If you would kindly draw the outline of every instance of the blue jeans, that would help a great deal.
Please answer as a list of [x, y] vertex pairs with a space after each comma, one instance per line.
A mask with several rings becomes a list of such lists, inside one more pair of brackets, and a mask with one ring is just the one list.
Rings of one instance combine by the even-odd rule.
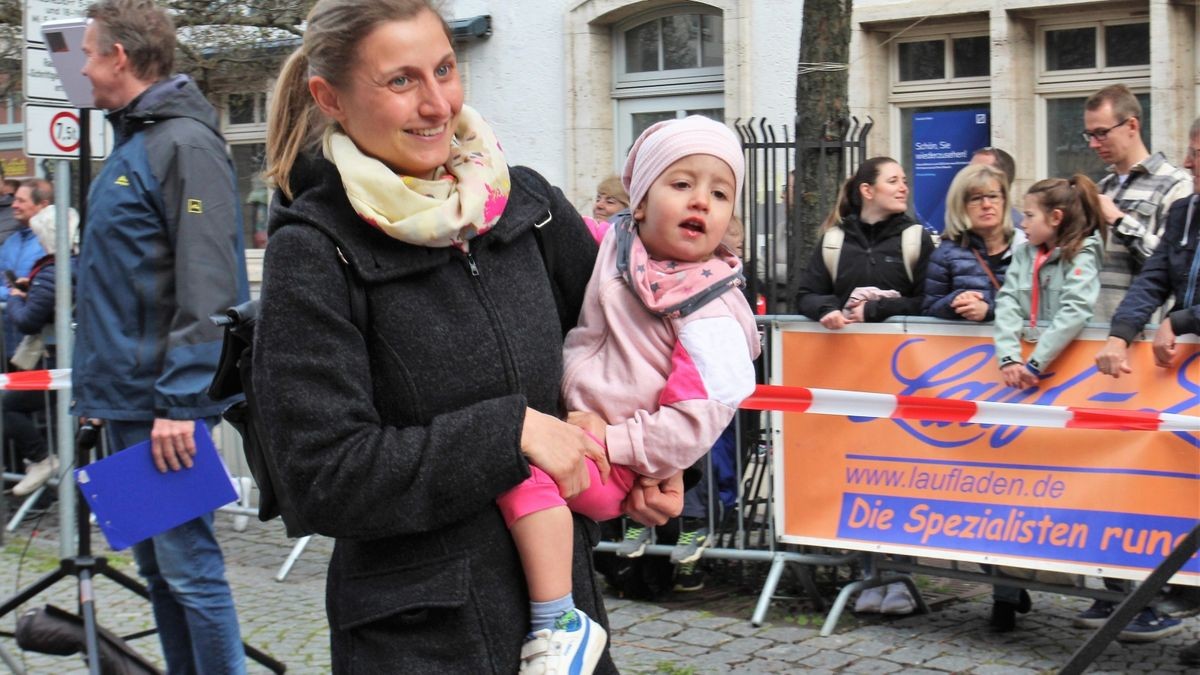
[[[210, 513], [134, 545], [133, 552], [140, 574], [146, 579], [162, 649], [169, 675], [217, 675], [245, 673], [245, 660], [238, 620], [231, 590], [225, 578], [223, 556], [213, 530], [213, 517]], [[110, 447], [114, 452], [149, 439], [152, 423], [107, 421]]]

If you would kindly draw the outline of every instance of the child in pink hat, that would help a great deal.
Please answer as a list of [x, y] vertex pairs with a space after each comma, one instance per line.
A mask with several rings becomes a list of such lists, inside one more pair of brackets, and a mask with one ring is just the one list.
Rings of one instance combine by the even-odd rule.
[[571, 595], [572, 510], [599, 521], [618, 517], [630, 487], [643, 475], [660, 481], [695, 463], [714, 443], [755, 385], [753, 362], [761, 350], [751, 309], [739, 290], [744, 284], [740, 259], [723, 243], [744, 176], [744, 157], [737, 137], [723, 124], [697, 116], [651, 125], [632, 146], [622, 177], [633, 210], [619, 213], [603, 238], [577, 325], [565, 338], [562, 394], [569, 421], [592, 435], [607, 452], [587, 459], [591, 487], [565, 501], [551, 476], [531, 465], [532, 476], [497, 500], [520, 552], [531, 598], [532, 629], [522, 650], [521, 672], [592, 672], [607, 639], [603, 627], [575, 608]]

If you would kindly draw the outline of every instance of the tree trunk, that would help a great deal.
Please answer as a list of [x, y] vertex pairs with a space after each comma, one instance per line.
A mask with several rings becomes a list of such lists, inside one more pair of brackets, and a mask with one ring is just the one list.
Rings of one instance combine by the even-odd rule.
[[848, 64], [852, 0], [805, 0], [796, 89], [796, 135], [797, 145], [794, 201], [791, 207], [792, 231], [789, 236], [788, 285], [788, 302], [793, 302], [800, 271], [808, 265], [818, 241], [820, 224], [835, 204], [838, 189], [846, 172], [845, 153], [840, 147], [820, 148], [821, 141], [836, 143], [844, 139], [848, 126]]

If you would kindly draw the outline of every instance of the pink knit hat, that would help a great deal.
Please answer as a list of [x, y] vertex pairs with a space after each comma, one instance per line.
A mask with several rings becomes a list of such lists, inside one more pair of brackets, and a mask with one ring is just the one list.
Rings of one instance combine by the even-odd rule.
[[725, 125], [705, 117], [694, 115], [681, 119], [675, 119], [656, 123], [645, 130], [631, 148], [622, 173], [622, 182], [630, 197], [629, 207], [633, 210], [640, 205], [653, 181], [673, 163], [686, 156], [696, 154], [712, 155], [728, 164], [733, 172], [735, 180], [734, 201], [740, 193], [744, 175], [744, 160], [742, 148], [736, 135]]

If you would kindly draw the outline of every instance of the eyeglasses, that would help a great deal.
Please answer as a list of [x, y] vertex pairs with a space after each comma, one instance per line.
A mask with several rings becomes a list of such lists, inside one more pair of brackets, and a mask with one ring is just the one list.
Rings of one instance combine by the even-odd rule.
[[971, 196], [966, 200], [969, 205], [982, 205], [983, 202], [988, 201], [992, 203], [1001, 203], [1003, 200], [1003, 195], [1000, 193], [985, 193], [983, 194], [976, 194]]
[[1081, 136], [1084, 141], [1089, 143], [1094, 139], [1100, 142], [1105, 141], [1109, 133], [1118, 128], [1126, 124], [1136, 118], [1131, 116], [1117, 124], [1107, 128], [1081, 132]]

